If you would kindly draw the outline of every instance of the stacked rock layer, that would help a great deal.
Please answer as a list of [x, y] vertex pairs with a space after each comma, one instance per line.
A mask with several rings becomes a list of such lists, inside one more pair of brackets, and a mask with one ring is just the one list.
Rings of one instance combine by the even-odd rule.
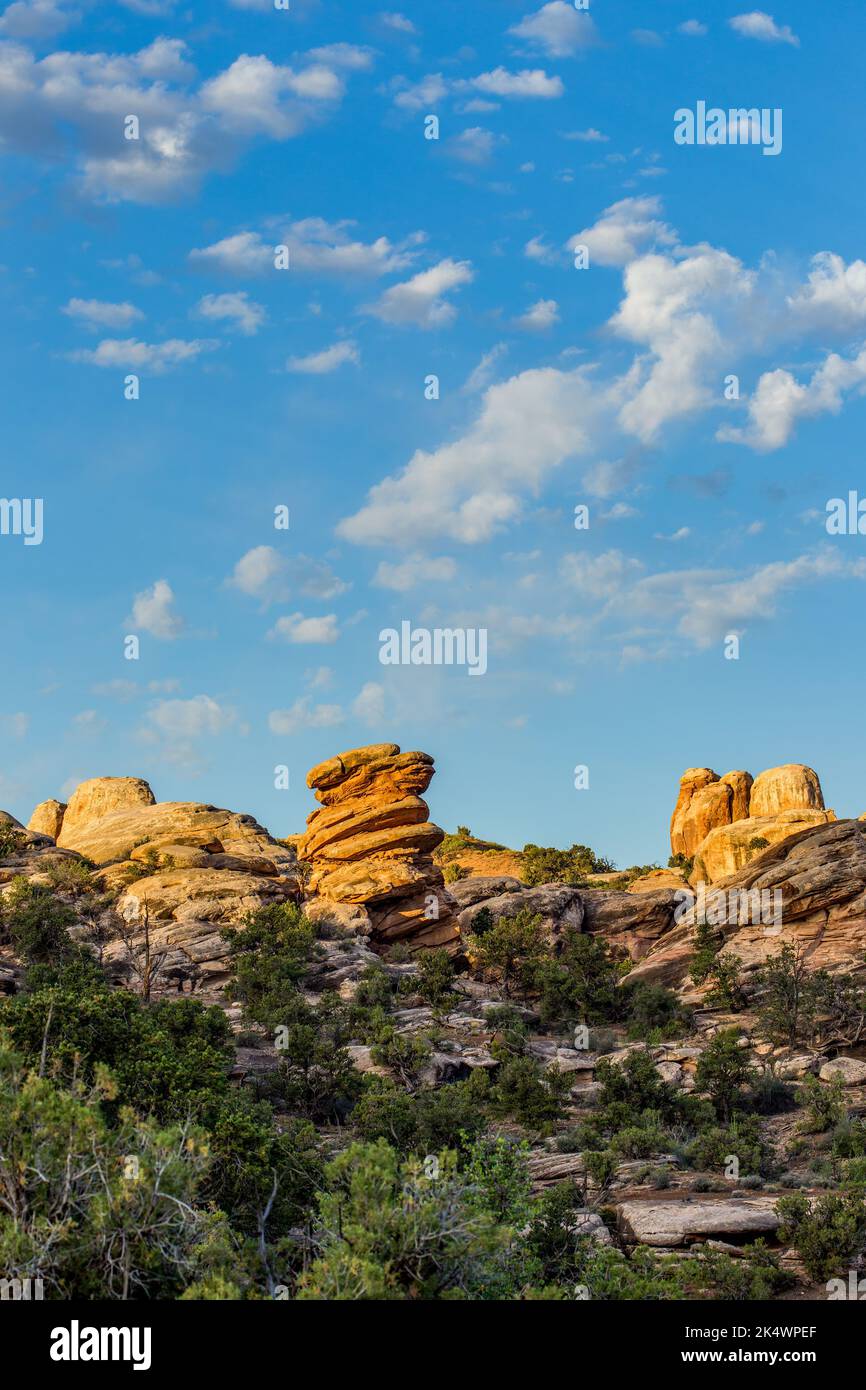
[[372, 941], [382, 944], [403, 940], [412, 950], [456, 944], [459, 931], [442, 875], [431, 856], [444, 837], [442, 830], [429, 822], [429, 809], [422, 797], [434, 774], [433, 759], [423, 752], [401, 752], [397, 744], [383, 743], [345, 752], [314, 767], [306, 779], [322, 806], [308, 817], [307, 830], [296, 845], [299, 858], [311, 866], [308, 891], [323, 901], [364, 908], [370, 920]]

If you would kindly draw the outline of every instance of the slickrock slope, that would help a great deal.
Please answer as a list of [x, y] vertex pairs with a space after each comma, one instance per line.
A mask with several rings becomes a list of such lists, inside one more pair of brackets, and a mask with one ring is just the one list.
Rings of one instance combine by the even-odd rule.
[[[143, 859], [149, 850], [195, 867], [198, 861], [190, 861], [188, 852], [191, 848], [209, 856], [228, 855], [236, 859], [260, 861], [251, 871], [275, 873], [294, 871], [294, 852], [274, 840], [252, 817], [196, 802], [157, 802], [148, 783], [138, 778], [97, 778], [81, 784], [72, 795], [56, 841], [60, 847], [71, 849], [101, 865], [132, 859]], [[207, 867], [230, 867], [207, 860]], [[248, 866], [238, 863], [229, 866], [238, 869]]]
[[758, 847], [751, 842], [763, 839], [773, 844], [808, 827], [833, 821], [836, 815], [825, 809], [819, 778], [811, 768], [801, 764], [790, 764], [766, 770], [753, 780], [747, 771], [732, 771], [720, 777], [710, 768], [690, 768], [681, 777], [679, 794], [671, 822], [671, 851], [695, 860], [692, 882], [713, 882], [742, 868]]
[[[725, 937], [725, 949], [739, 956], [748, 971], [787, 943], [799, 943], [806, 948], [809, 968], [846, 972], [862, 967], [866, 938], [866, 838], [861, 821], [845, 820], [811, 827], [757, 854], [745, 869], [712, 885], [712, 894], [725, 894], [727, 904], [737, 901], [737, 912], [728, 910], [728, 924], [720, 927]], [[629, 980], [650, 979], [673, 985], [684, 982], [694, 950], [695, 913], [693, 908], [653, 945], [642, 962], [629, 974]], [[769, 909], [763, 922], [753, 895], [749, 904], [731, 894], [772, 892], [777, 889], [781, 892], [781, 923], [773, 923]], [[706, 911], [709, 916], [712, 895], [708, 893]], [[737, 919], [745, 916], [751, 920], [740, 924]], [[765, 900], [770, 910], [773, 897]]]
[[345, 752], [314, 767], [306, 779], [322, 806], [308, 817], [307, 830], [298, 844], [298, 857], [312, 865], [308, 890], [325, 901], [364, 908], [370, 920], [372, 940], [380, 944], [403, 940], [413, 949], [457, 944], [457, 925], [442, 874], [432, 859], [433, 850], [443, 841], [443, 831], [428, 821], [429, 809], [421, 796], [434, 776], [433, 759], [423, 752], [401, 752], [397, 744], [383, 743]]

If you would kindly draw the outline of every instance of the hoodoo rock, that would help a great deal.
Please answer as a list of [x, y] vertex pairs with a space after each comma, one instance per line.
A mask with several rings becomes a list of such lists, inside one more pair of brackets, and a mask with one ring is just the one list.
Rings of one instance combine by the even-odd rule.
[[825, 809], [819, 778], [812, 769], [799, 763], [764, 770], [754, 781], [748, 771], [731, 771], [720, 778], [711, 768], [689, 768], [681, 778], [679, 794], [671, 823], [671, 853], [695, 860], [691, 882], [713, 882], [744, 867], [760, 845], [773, 844], [814, 825], [825, 824], [835, 820], [834, 813]]
[[412, 949], [455, 944], [458, 938], [457, 924], [443, 878], [431, 855], [445, 837], [441, 829], [429, 822], [429, 808], [421, 797], [434, 775], [433, 758], [417, 751], [402, 753], [395, 743], [383, 743], [345, 752], [314, 767], [306, 779], [322, 806], [308, 816], [307, 829], [297, 845], [298, 857], [312, 866], [307, 891], [322, 900], [365, 908], [370, 920], [372, 941], [381, 944], [402, 940]]

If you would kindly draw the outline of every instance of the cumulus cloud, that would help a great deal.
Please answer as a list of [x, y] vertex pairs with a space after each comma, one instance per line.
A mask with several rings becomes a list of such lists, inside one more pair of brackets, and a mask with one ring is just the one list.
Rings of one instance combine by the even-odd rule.
[[133, 322], [144, 317], [143, 312], [129, 302], [117, 303], [95, 300], [86, 300], [72, 297], [62, 309], [64, 314], [83, 323], [90, 328], [110, 328], [119, 329], [127, 327]]
[[574, 250], [577, 245], [587, 245], [591, 263], [606, 266], [625, 266], [650, 244], [674, 245], [678, 239], [672, 229], [660, 219], [661, 199], [655, 196], [625, 198], [608, 207], [596, 223], [575, 234], [567, 243], [568, 250]]
[[356, 514], [341, 521], [337, 531], [348, 540], [363, 544], [393, 543], [405, 536], [407, 545], [417, 544], [419, 538], [446, 535], [467, 544], [487, 540], [520, 513], [522, 493], [536, 490], [566, 459], [588, 453], [599, 414], [604, 409], [604, 392], [593, 392], [590, 375], [584, 367], [567, 371], [545, 368], [525, 371], [485, 390], [478, 418], [460, 438], [432, 452], [418, 449], [401, 473], [381, 481], [371, 489], [366, 503]]
[[703, 37], [707, 35], [708, 31], [708, 26], [696, 19], [691, 19], [683, 22], [677, 26], [678, 32], [684, 35], [692, 37]]
[[288, 246], [292, 271], [377, 277], [405, 269], [412, 264], [423, 236], [416, 232], [399, 245], [392, 244], [387, 237], [380, 237], [370, 244], [353, 238], [350, 230], [355, 224], [349, 220], [332, 223], [320, 218], [307, 218], [273, 225], [268, 239], [259, 231], [244, 231], [233, 234], [209, 246], [193, 249], [189, 254], [190, 261], [201, 269], [218, 270], [235, 275], [261, 275], [273, 270], [276, 246]]
[[196, 307], [196, 313], [205, 318], [215, 321], [226, 322], [231, 328], [235, 328], [246, 336], [254, 336], [266, 320], [267, 315], [263, 306], [250, 299], [246, 291], [220, 294], [209, 294], [200, 299]]
[[159, 344], [151, 344], [131, 338], [123, 340], [103, 339], [94, 350], [82, 349], [69, 354], [70, 360], [85, 363], [103, 368], [143, 368], [159, 373], [194, 360], [204, 353], [212, 351], [220, 346], [218, 340], [191, 340], [171, 339]]
[[339, 704], [325, 704], [315, 705], [309, 695], [297, 699], [290, 708], [272, 710], [268, 716], [268, 725], [271, 732], [283, 736], [290, 736], [306, 728], [321, 728], [334, 727], [345, 721], [345, 713]]
[[428, 557], [417, 554], [397, 563], [383, 561], [379, 564], [372, 581], [375, 586], [402, 592], [408, 591], [421, 583], [444, 583], [456, 578], [457, 568], [455, 561], [449, 557]]
[[731, 28], [743, 36], [767, 42], [779, 42], [799, 47], [800, 41], [788, 25], [778, 25], [771, 15], [761, 11], [755, 11], [732, 17], [728, 22]]
[[354, 717], [371, 726], [381, 724], [385, 716], [385, 694], [383, 686], [374, 682], [368, 682], [362, 688], [352, 705], [352, 712]]
[[8, 5], [0, 18], [0, 35], [12, 39], [50, 39], [81, 19], [81, 13], [61, 0], [16, 0]]
[[331, 644], [337, 641], [339, 636], [338, 621], [335, 614], [306, 617], [299, 612], [279, 618], [273, 628], [267, 634], [270, 639], [286, 641], [293, 644]]
[[837, 414], [842, 407], [846, 395], [855, 390], [861, 393], [866, 389], [866, 347], [854, 359], [846, 359], [834, 353], [829, 354], [806, 383], [800, 383], [788, 369], [776, 369], [762, 374], [748, 405], [748, 421], [744, 427], [722, 427], [716, 437], [725, 442], [743, 443], [761, 452], [771, 452], [785, 445], [793, 435], [799, 422], [826, 413]]
[[526, 331], [542, 332], [548, 330], [559, 322], [559, 310], [557, 301], [540, 299], [527, 309], [524, 314], [515, 319], [515, 326]]
[[147, 721], [166, 739], [183, 741], [204, 736], [217, 736], [235, 725], [237, 717], [236, 710], [222, 706], [216, 700], [204, 693], [188, 699], [163, 700], [157, 703], [147, 714]]
[[866, 262], [858, 259], [847, 265], [841, 256], [828, 252], [820, 252], [812, 258], [812, 269], [805, 284], [797, 289], [787, 300], [788, 307], [798, 324], [808, 330], [846, 332], [866, 326]]
[[504, 137], [494, 135], [491, 131], [482, 127], [471, 127], [464, 130], [449, 143], [448, 150], [452, 156], [467, 164], [482, 165], [489, 162], [496, 146]]
[[[544, 100], [559, 99], [566, 90], [559, 76], [550, 76], [542, 69], [524, 69], [516, 72], [500, 66], [471, 78], [447, 79], [440, 73], [429, 74], [416, 82], [410, 82], [403, 78], [397, 78], [392, 84], [395, 105], [405, 110], [414, 111], [433, 107], [447, 97], [456, 95], [469, 100], [478, 94], [486, 98], [529, 100], [538, 99]], [[480, 107], [476, 104], [472, 109], [489, 109], [488, 104]], [[470, 109], [468, 100], [463, 109]]]
[[453, 322], [457, 314], [455, 306], [443, 297], [449, 292], [471, 282], [474, 276], [470, 261], [453, 261], [449, 258], [428, 269], [420, 272], [407, 281], [389, 287], [378, 300], [364, 307], [365, 312], [387, 323], [398, 325], [412, 325], [425, 329], [441, 328]]
[[596, 42], [597, 35], [593, 21], [587, 11], [579, 11], [565, 0], [551, 0], [538, 11], [525, 17], [517, 24], [511, 27], [508, 32], [531, 46], [539, 48], [551, 57], [567, 57]]
[[175, 611], [175, 596], [166, 579], [158, 579], [151, 588], [143, 591], [135, 596], [130, 616], [125, 619], [125, 624], [137, 632], [144, 631], [159, 639], [170, 640], [177, 638], [184, 628], [183, 619]]
[[356, 342], [348, 339], [340, 341], [321, 351], [304, 356], [293, 356], [286, 361], [286, 370], [290, 372], [313, 375], [322, 375], [330, 373], [347, 363], [358, 365], [360, 361], [360, 355]]
[[247, 596], [258, 598], [268, 602], [277, 601], [286, 595], [286, 560], [272, 546], [262, 545], [248, 551], [239, 559], [226, 583]]
[[[97, 201], [161, 202], [190, 194], [208, 173], [229, 168], [251, 138], [283, 141], [298, 135], [312, 122], [330, 114], [342, 97], [346, 83], [338, 68], [321, 61], [302, 61], [296, 69], [274, 64], [264, 56], [240, 55], [223, 71], [201, 83], [182, 40], [162, 37], [133, 53], [54, 52], [39, 60], [23, 42], [23, 25], [53, 22], [67, 11], [36, 1], [7, 8], [1, 22], [10, 41], [0, 43], [0, 140], [10, 150], [68, 163], [71, 145], [79, 190]], [[139, 139], [123, 139], [124, 123], [131, 112], [139, 118]]]

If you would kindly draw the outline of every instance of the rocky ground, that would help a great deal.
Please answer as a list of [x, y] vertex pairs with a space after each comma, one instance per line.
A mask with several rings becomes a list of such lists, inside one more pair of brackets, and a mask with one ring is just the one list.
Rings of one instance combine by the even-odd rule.
[[[224, 1007], [238, 1038], [234, 1079], [251, 1087], [280, 1063], [274, 1043], [244, 1026], [239, 1008], [224, 1000], [227, 946], [222, 931], [269, 902], [301, 901], [320, 926], [320, 939], [301, 988], [312, 1003], [331, 993], [351, 1001], [370, 965], [385, 969], [395, 990], [389, 1021], [398, 1038], [424, 1038], [429, 1052], [411, 1088], [441, 1088], [483, 1069], [494, 1079], [502, 1064], [501, 1025], [490, 1021], [506, 1003], [524, 1022], [524, 1054], [570, 1081], [561, 1116], [543, 1132], [502, 1121], [500, 1127], [529, 1139], [532, 1180], [538, 1191], [571, 1179], [585, 1192], [584, 1230], [601, 1244], [671, 1254], [716, 1249], [739, 1259], [743, 1246], [762, 1236], [795, 1281], [784, 1297], [826, 1297], [825, 1289], [811, 1282], [796, 1252], [778, 1239], [777, 1199], [796, 1190], [815, 1200], [831, 1186], [828, 1133], [806, 1133], [798, 1103], [810, 1078], [840, 1093], [849, 1120], [866, 1114], [866, 1042], [844, 1037], [790, 1046], [768, 1043], [748, 1002], [734, 1014], [711, 1006], [688, 977], [696, 939], [695, 913], [682, 913], [683, 870], [664, 870], [633, 883], [602, 875], [605, 886], [526, 885], [513, 873], [472, 873], [446, 885], [432, 855], [442, 837], [420, 796], [432, 777], [432, 759], [385, 744], [333, 758], [309, 774], [320, 803], [303, 837], [278, 842], [251, 818], [197, 803], [157, 803], [148, 785], [135, 778], [97, 779], [78, 788], [68, 804], [43, 802], [26, 830], [3, 812], [0, 830], [15, 831], [15, 846], [0, 858], [0, 894], [20, 878], [51, 887], [80, 913], [76, 934], [96, 950], [124, 988], [141, 988], [142, 944], [161, 962], [153, 986], [155, 996], [183, 991]], [[781, 925], [725, 920], [723, 952], [740, 957], [745, 980], [785, 942], [795, 944], [812, 967], [843, 975], [862, 970], [866, 941], [866, 840], [862, 821], [830, 819], [814, 776], [729, 774], [721, 781], [707, 769], [692, 770], [684, 777], [671, 835], [683, 858], [695, 857], [713, 836], [760, 822], [769, 846], [749, 852], [747, 865], [712, 884], [726, 894], [778, 888], [784, 907]], [[687, 1160], [683, 1146], [620, 1158], [603, 1177], [588, 1162], [581, 1130], [592, 1125], [601, 1089], [597, 1074], [602, 1058], [616, 1064], [648, 1048], [658, 1075], [678, 1093], [694, 1095], [700, 1056], [721, 1030], [734, 1025], [757, 1071], [789, 1086], [789, 1105], [757, 1119], [768, 1160], [763, 1178], [747, 1166], [740, 1180]], [[599, 935], [630, 968], [624, 983], [642, 980], [672, 986], [691, 1013], [678, 1037], [630, 1040], [623, 1024], [590, 1031], [588, 1042], [571, 1029], [542, 1027], [535, 999], [508, 994], [492, 973], [475, 968], [465, 946], [480, 921], [512, 919], [527, 910], [541, 921], [552, 953], [572, 933]], [[417, 950], [446, 945], [456, 969], [450, 993], [435, 1011], [414, 988], [420, 974]], [[357, 1037], [347, 1049], [358, 1072], [388, 1074], [367, 1041]], [[0, 951], [0, 990], [11, 994], [20, 986], [21, 968], [7, 947]], [[70, 866], [92, 864], [97, 893], [80, 894]], [[779, 817], [809, 812], [818, 818], [778, 840]], [[503, 852], [494, 849], [475, 860], [498, 868]], [[326, 1137], [337, 1148], [346, 1138], [337, 1128]], [[793, 795], [810, 804], [797, 808], [782, 804]]]

